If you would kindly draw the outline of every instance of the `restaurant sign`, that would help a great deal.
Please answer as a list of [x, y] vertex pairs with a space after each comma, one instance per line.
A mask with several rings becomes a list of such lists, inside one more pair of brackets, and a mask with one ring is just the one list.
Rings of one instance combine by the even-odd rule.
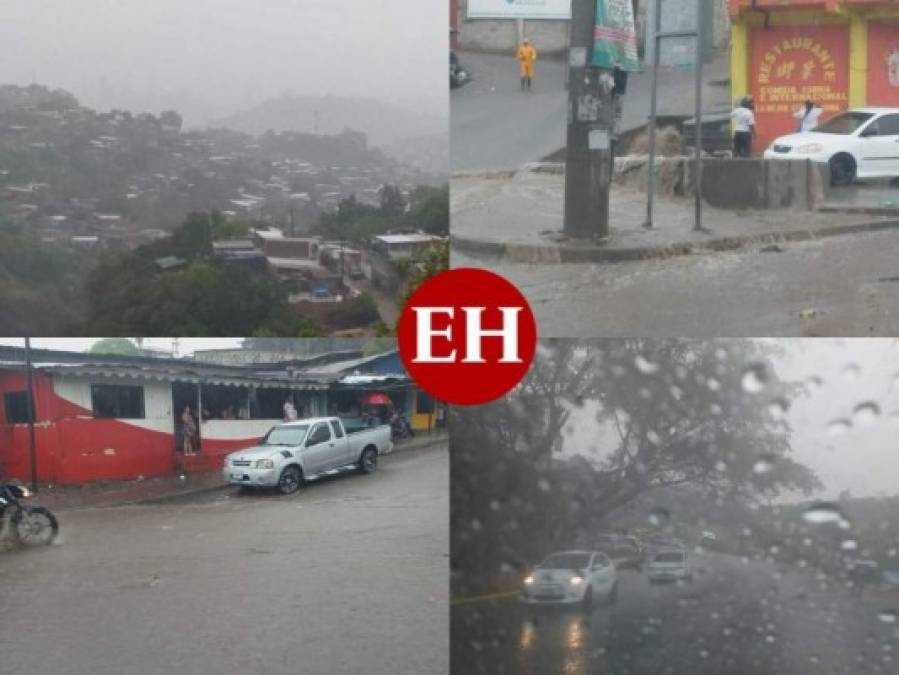
[[752, 93], [755, 100], [756, 128], [756, 150], [761, 149], [777, 136], [795, 131], [797, 122], [792, 116], [807, 100], [811, 100], [824, 110], [822, 120], [848, 108], [848, 47], [849, 39], [848, 28], [844, 26], [809, 26], [760, 29], [753, 29], [751, 36], [751, 71]]

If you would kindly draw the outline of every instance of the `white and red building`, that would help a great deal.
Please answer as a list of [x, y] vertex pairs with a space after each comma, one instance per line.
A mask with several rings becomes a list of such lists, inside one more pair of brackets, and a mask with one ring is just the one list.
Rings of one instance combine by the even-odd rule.
[[[195, 472], [219, 469], [224, 456], [233, 450], [254, 445], [274, 425], [282, 420], [284, 400], [291, 396], [300, 415], [355, 415], [373, 393], [385, 393], [411, 418], [422, 409], [434, 411], [435, 405], [410, 382], [394, 352], [361, 359], [361, 353], [343, 352], [324, 357], [269, 364], [225, 365], [184, 359], [105, 355], [33, 350], [32, 383], [37, 474], [40, 482], [70, 485], [103, 480], [127, 480], [172, 474], [177, 471]], [[24, 350], [0, 346], [0, 466], [8, 476], [25, 479], [32, 475]], [[199, 426], [199, 453], [193, 456], [183, 455], [181, 413], [189, 405]]]

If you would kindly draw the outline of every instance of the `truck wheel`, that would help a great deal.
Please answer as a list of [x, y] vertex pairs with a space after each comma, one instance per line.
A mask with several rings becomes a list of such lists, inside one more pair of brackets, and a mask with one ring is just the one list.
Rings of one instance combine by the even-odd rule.
[[369, 447], [364, 449], [360, 458], [358, 465], [359, 471], [364, 474], [371, 474], [377, 469], [378, 457], [378, 452], [373, 448]]
[[287, 495], [296, 492], [300, 487], [302, 480], [302, 473], [298, 466], [292, 465], [285, 468], [279, 477], [278, 488], [281, 494]]

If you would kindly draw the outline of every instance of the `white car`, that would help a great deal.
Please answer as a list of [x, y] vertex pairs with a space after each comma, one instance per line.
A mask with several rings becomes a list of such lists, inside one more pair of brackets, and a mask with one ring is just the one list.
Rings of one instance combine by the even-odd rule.
[[652, 557], [647, 566], [648, 576], [650, 583], [662, 581], [692, 581], [693, 575], [688, 553], [685, 549], [658, 550]]
[[829, 165], [832, 185], [848, 185], [858, 179], [899, 177], [899, 108], [886, 108], [871, 107], [850, 110], [834, 117], [812, 130], [778, 137], [764, 153], [764, 159], [781, 160], [809, 159], [815, 162]]
[[284, 494], [293, 493], [305, 482], [329, 475], [334, 475], [346, 470], [356, 469], [364, 473], [372, 473], [377, 467], [378, 455], [389, 453], [393, 448], [390, 425], [346, 430], [340, 417], [308, 418], [274, 426], [257, 446], [231, 453], [226, 457], [223, 467], [223, 477], [227, 483], [248, 487], [276, 487]]
[[521, 597], [524, 602], [530, 605], [547, 604], [573, 605], [579, 604], [586, 608], [590, 608], [595, 600], [601, 598], [612, 604], [616, 601], [618, 582], [616, 569], [611, 560], [602, 552], [582, 550], [574, 550], [550, 554], [524, 581]]

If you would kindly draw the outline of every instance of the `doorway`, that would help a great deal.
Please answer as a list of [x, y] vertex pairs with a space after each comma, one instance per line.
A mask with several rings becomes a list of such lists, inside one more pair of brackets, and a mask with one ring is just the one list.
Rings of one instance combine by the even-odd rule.
[[181, 416], [185, 408], [189, 405], [197, 426], [197, 437], [195, 451], [201, 450], [201, 430], [199, 404], [199, 386], [193, 383], [183, 382], [173, 382], [172, 387], [172, 397], [175, 451], [183, 453], [184, 445], [183, 430]]

